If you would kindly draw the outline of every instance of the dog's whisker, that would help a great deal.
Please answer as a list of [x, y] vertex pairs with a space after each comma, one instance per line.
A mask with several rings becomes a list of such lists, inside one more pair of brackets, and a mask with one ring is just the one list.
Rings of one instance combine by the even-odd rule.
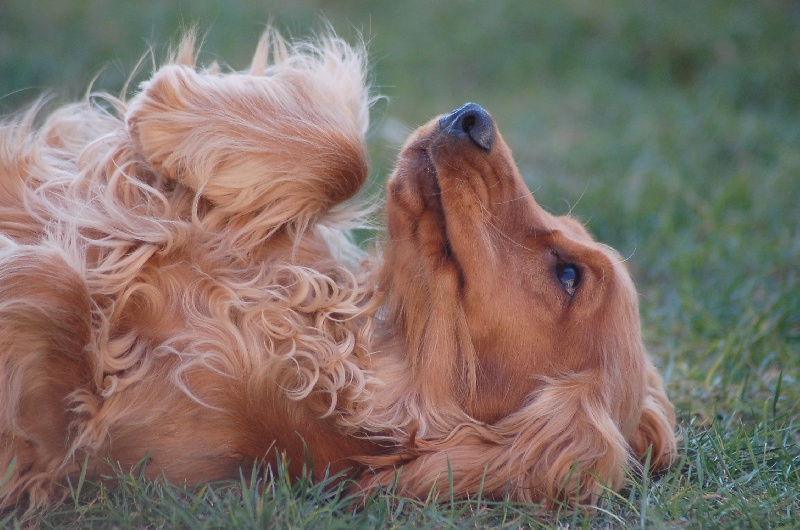
[[569, 202], [564, 199], [567, 204], [568, 208], [568, 212], [567, 215], [572, 215], [572, 214], [574, 210], [583, 198], [588, 188], [588, 184], [586, 185], [585, 185], [583, 190], [577, 201], [574, 204], [570, 205]]

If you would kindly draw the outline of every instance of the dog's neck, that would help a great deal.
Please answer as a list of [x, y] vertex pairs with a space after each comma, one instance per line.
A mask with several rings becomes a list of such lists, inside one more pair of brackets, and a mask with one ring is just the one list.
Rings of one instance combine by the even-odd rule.
[[[459, 362], [451, 362], [444, 351], [424, 352], [417, 347], [410, 347], [405, 337], [400, 336], [393, 325], [385, 320], [376, 317], [374, 324], [376, 328], [366, 369], [378, 383], [374, 389], [374, 409], [363, 427], [373, 433], [387, 433], [393, 437], [418, 436], [437, 436], [448, 432], [457, 424], [475, 422], [464, 410], [464, 404], [468, 398], [465, 392], [459, 392], [458, 388], [447, 381], [463, 381], [469, 376], [455, 373], [460, 371]], [[442, 369], [453, 371], [454, 378], [442, 378]], [[432, 366], [441, 361], [449, 363], [446, 367]]]

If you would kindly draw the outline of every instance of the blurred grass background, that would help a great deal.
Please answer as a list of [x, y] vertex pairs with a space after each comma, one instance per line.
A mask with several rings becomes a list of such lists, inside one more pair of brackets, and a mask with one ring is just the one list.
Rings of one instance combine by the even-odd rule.
[[[292, 37], [308, 37], [328, 20], [340, 35], [354, 42], [361, 33], [369, 43], [373, 85], [386, 99], [375, 107], [370, 142], [376, 183], [383, 179], [405, 135], [420, 123], [474, 100], [493, 113], [539, 203], [555, 213], [573, 212], [600, 238], [626, 255], [640, 288], [644, 334], [678, 407], [683, 434], [682, 461], [665, 478], [632, 490], [626, 501], [612, 500], [608, 512], [569, 522], [574, 526], [601, 525], [759, 527], [796, 527], [800, 510], [800, 383], [800, 4], [795, 0], [700, 0], [518, 1], [354, 0], [127, 2], [108, 0], [0, 0], [0, 112], [6, 115], [48, 91], [62, 101], [79, 97], [99, 72], [96, 86], [116, 93], [151, 43], [162, 54], [194, 22], [207, 34], [203, 61], [218, 59], [236, 69], [244, 68], [257, 38], [269, 21]], [[502, 517], [491, 511], [411, 511], [402, 503], [379, 516], [369, 510], [355, 523], [339, 514], [329, 522], [425, 527], [539, 524], [521, 509]], [[58, 524], [85, 524], [91, 500]], [[304, 526], [309, 519], [286, 519], [288, 525]]]

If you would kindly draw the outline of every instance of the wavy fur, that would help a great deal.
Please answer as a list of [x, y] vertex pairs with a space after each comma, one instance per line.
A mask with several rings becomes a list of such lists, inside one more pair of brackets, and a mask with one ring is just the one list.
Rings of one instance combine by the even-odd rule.
[[[511, 495], [525, 501], [593, 502], [603, 487], [620, 488], [626, 475], [649, 450], [654, 468], [667, 466], [675, 453], [674, 415], [660, 379], [641, 344], [635, 288], [617, 253], [593, 241], [577, 221], [544, 213], [527, 191], [497, 130], [489, 121], [494, 144], [489, 150], [433, 121], [411, 135], [388, 185], [387, 232], [381, 250], [364, 255], [347, 235], [375, 205], [351, 201], [369, 174], [364, 143], [370, 103], [363, 53], [330, 36], [315, 43], [290, 44], [268, 30], [247, 73], [197, 68], [195, 39], [190, 35], [128, 102], [102, 94], [56, 110], [39, 125], [40, 105], [0, 128], [0, 478], [0, 506], [47, 506], [64, 495], [63, 479], [86, 462], [90, 476], [99, 476], [110, 462], [129, 468], [150, 454], [149, 473], [191, 483], [237, 477], [240, 465], [263, 461], [269, 467], [283, 453], [296, 475], [310, 456], [317, 470], [349, 470], [365, 490], [396, 483], [401, 493], [419, 496], [447, 488], [450, 477], [457, 494]], [[581, 286], [568, 296], [552, 271], [563, 260], [580, 265]]]

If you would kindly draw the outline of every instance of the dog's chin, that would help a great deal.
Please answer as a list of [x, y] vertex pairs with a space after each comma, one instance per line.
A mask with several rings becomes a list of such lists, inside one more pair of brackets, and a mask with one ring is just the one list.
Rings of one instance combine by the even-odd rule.
[[423, 143], [410, 154], [412, 167], [411, 176], [415, 181], [414, 185], [423, 195], [423, 200], [424, 212], [431, 215], [440, 216], [444, 216], [444, 208], [442, 202], [442, 197], [439, 179], [439, 173], [431, 155], [430, 148], [430, 141]]
[[411, 240], [432, 268], [437, 268], [442, 260], [452, 254], [447, 233], [447, 222], [439, 180], [439, 172], [430, 151], [431, 135], [417, 133], [401, 152], [398, 165], [389, 182], [387, 208], [388, 214], [388, 230], [391, 237], [397, 241]]
[[[451, 239], [459, 235], [448, 230], [448, 223], [458, 221], [469, 214], [463, 211], [465, 205], [446, 202], [447, 198], [442, 192], [442, 175], [448, 171], [441, 166], [453, 163], [441, 154], [441, 144], [447, 141], [435, 122], [421, 127], [401, 151], [396, 169], [391, 178], [388, 186], [389, 232], [401, 237], [411, 237], [418, 240], [420, 246], [425, 248], [424, 255], [431, 260], [432, 267], [437, 267], [444, 261], [457, 262]], [[477, 194], [467, 193], [459, 202], [472, 198], [477, 202], [481, 201]], [[487, 204], [473, 204], [474, 208], [489, 212]], [[480, 244], [478, 240], [471, 244]]]
[[396, 168], [389, 181], [389, 206], [398, 207], [411, 217], [418, 216], [428, 212], [442, 212], [441, 195], [436, 167], [431, 157], [430, 148], [431, 141], [430, 134], [423, 134], [424, 130], [419, 130], [406, 144], [401, 151]]

